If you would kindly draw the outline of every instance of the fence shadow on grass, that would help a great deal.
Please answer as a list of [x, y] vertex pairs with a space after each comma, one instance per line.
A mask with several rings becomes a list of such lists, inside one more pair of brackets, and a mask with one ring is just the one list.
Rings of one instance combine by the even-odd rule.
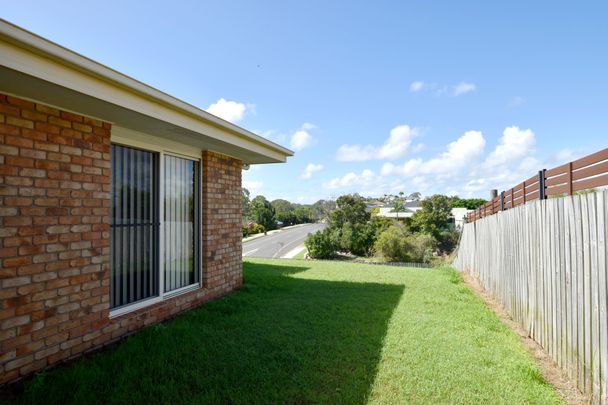
[[66, 403], [166, 403], [185, 402], [208, 403], [365, 403], [373, 383], [389, 321], [405, 287], [396, 285], [303, 279], [288, 276], [307, 270], [306, 266], [287, 266], [245, 262], [245, 287], [221, 300], [209, 303], [172, 321], [148, 328], [112, 349], [59, 368], [30, 381], [21, 400], [25, 402]]

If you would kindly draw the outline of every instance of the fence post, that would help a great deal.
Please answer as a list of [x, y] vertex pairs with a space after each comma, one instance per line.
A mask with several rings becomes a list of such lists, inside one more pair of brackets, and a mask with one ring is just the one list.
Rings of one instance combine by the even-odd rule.
[[542, 200], [546, 199], [545, 190], [545, 173], [546, 169], [543, 169], [539, 171], [539, 199]]
[[506, 192], [502, 191], [500, 194], [500, 210], [503, 211], [504, 211], [505, 207], [504, 206], [504, 193]]
[[573, 195], [573, 191], [572, 172], [572, 162], [569, 162], [568, 164], [567, 175], [567, 181], [568, 191], [568, 195], [571, 196]]

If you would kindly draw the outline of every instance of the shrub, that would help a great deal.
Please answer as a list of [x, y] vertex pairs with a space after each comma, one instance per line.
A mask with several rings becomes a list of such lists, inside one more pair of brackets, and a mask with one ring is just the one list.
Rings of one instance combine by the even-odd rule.
[[371, 221], [364, 224], [356, 225], [353, 229], [351, 244], [351, 252], [357, 255], [370, 256], [373, 252], [374, 245], [377, 239], [380, 229], [375, 221]]
[[427, 234], [420, 233], [409, 235], [405, 238], [404, 247], [408, 261], [417, 262], [430, 263], [434, 256], [433, 254], [437, 243], [433, 236]]
[[374, 245], [374, 249], [377, 254], [390, 261], [407, 261], [408, 257], [407, 256], [405, 244], [406, 235], [404, 230], [399, 226], [390, 226], [389, 228], [380, 233]]
[[358, 223], [344, 222], [341, 228], [330, 226], [332, 233], [331, 237], [335, 244], [340, 250], [350, 252], [359, 256], [370, 256], [374, 250], [374, 244], [380, 232], [387, 228], [393, 221], [389, 219], [388, 223], [386, 222], [387, 218], [372, 218], [371, 220], [363, 223]]
[[459, 231], [445, 230], [438, 235], [437, 239], [438, 245], [437, 243], [437, 248], [443, 253], [451, 253], [457, 246], [459, 241], [460, 235]]
[[339, 233], [339, 246], [340, 250], [345, 251], [351, 251], [352, 249], [353, 227], [350, 222], [345, 222], [342, 226]]
[[305, 245], [311, 258], [318, 259], [325, 259], [333, 257], [337, 247], [332, 240], [331, 230], [326, 229], [309, 235], [305, 242]]
[[264, 233], [266, 232], [266, 228], [261, 224], [252, 224], [251, 229], [251, 233], [254, 234], [260, 233]]
[[379, 235], [374, 247], [377, 254], [390, 261], [397, 261], [425, 263], [430, 263], [434, 256], [433, 254], [436, 246], [436, 241], [431, 235], [419, 233], [417, 234], [408, 234], [404, 228], [399, 225], [394, 225], [385, 230]]
[[265, 233], [266, 231], [265, 227], [263, 225], [254, 223], [251, 223], [246, 226], [242, 227], [242, 231], [243, 237], [259, 233]]

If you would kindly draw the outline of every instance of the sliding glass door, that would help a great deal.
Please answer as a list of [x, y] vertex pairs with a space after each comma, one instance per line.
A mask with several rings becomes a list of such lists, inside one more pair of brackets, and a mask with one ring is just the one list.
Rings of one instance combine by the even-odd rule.
[[198, 281], [197, 267], [199, 256], [198, 247], [199, 233], [197, 224], [199, 200], [198, 169], [198, 162], [188, 159], [171, 155], [164, 155], [164, 197], [163, 201], [164, 209], [164, 291], [169, 292], [192, 285]]
[[115, 308], [147, 299], [158, 295], [159, 283], [157, 267], [159, 222], [158, 217], [158, 181], [157, 176], [158, 154], [124, 146], [112, 145], [111, 152], [111, 172], [112, 202], [110, 222], [110, 236], [111, 240], [110, 255], [111, 272], [110, 277], [110, 298], [111, 308]]

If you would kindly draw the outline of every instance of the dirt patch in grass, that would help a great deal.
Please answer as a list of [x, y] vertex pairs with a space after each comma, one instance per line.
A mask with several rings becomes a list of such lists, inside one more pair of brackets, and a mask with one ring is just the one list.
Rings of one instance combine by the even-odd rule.
[[502, 322], [511, 328], [519, 336], [524, 347], [536, 361], [541, 372], [546, 381], [555, 387], [558, 392], [567, 403], [572, 405], [589, 404], [591, 399], [579, 391], [575, 384], [557, 364], [553, 360], [536, 341], [529, 337], [527, 332], [521, 326], [521, 325], [512, 319], [503, 306], [496, 301], [493, 296], [486, 292], [475, 278], [468, 274], [463, 272], [462, 274], [465, 284], [473, 291], [484, 300], [488, 307], [494, 311]]

